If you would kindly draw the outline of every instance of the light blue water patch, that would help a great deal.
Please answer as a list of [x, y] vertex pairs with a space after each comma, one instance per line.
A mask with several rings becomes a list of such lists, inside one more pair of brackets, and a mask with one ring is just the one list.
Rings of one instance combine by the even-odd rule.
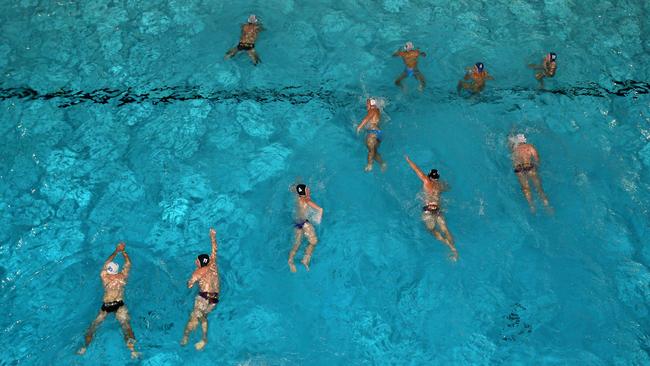
[[[650, 365], [650, 247], [648, 243], [650, 144], [650, 45], [647, 1], [495, 1], [451, 1], [443, 3], [410, 0], [311, 2], [214, 2], [210, 1], [42, 2], [25, 0], [1, 3], [0, 154], [0, 299], [5, 313], [0, 319], [2, 364], [127, 364], [131, 362], [116, 321], [111, 316], [100, 328], [85, 357], [74, 355], [102, 303], [99, 269], [118, 241], [125, 240], [134, 265], [125, 294], [142, 364], [311, 365], [395, 364], [420, 365], [568, 364], [591, 365]], [[209, 343], [202, 353], [178, 345], [196, 293], [185, 288], [196, 255], [209, 250], [208, 228], [218, 229], [222, 300], [210, 316]], [[293, 240], [291, 183], [309, 183], [314, 200], [325, 209], [310, 272], [290, 273], [286, 261]], [[420, 182], [402, 159], [406, 153], [425, 170], [436, 167], [452, 189], [443, 195], [443, 208], [461, 256], [457, 264], [447, 260], [447, 249], [428, 233], [421, 222]], [[541, 153], [540, 177], [556, 213], [531, 215], [512, 171], [506, 137], [512, 132], [524, 132]], [[363, 173], [367, 150], [353, 129], [364, 116], [367, 95], [387, 98], [380, 151], [388, 164], [387, 172]], [[409, 40], [429, 54], [419, 62], [428, 86], [420, 95], [416, 81], [407, 78], [405, 94], [392, 84], [405, 66], [391, 54]], [[263, 63], [254, 67], [245, 54], [223, 61], [224, 53], [238, 42], [239, 26], [254, 11], [265, 26], [256, 46]], [[455, 87], [465, 67], [481, 60], [494, 78], [480, 97], [457, 97]], [[549, 50], [558, 53], [558, 74], [540, 91], [527, 64], [538, 63]]]

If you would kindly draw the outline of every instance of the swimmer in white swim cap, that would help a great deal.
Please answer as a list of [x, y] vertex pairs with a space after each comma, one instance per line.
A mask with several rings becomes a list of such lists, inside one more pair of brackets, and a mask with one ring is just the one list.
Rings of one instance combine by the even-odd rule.
[[[301, 245], [303, 236], [306, 237], [309, 243], [305, 251], [301, 262], [307, 271], [309, 271], [311, 258], [318, 240], [315, 230], [314, 224], [319, 224], [324, 210], [311, 199], [311, 190], [304, 184], [298, 184], [295, 186], [296, 200], [296, 206], [294, 214], [294, 242], [288, 258], [288, 264], [291, 272], [297, 272], [294, 262], [294, 258]], [[312, 223], [308, 218], [311, 212], [315, 212], [315, 218]]]
[[367, 114], [357, 127], [356, 131], [358, 135], [362, 129], [367, 125], [367, 132], [365, 142], [368, 150], [367, 159], [367, 164], [364, 171], [372, 171], [374, 161], [380, 164], [382, 171], [385, 171], [386, 165], [378, 151], [379, 146], [382, 141], [382, 131], [379, 126], [381, 115], [381, 110], [377, 99], [373, 98], [368, 98], [366, 104]]
[[214, 310], [219, 301], [220, 286], [220, 282], [217, 258], [217, 252], [218, 246], [216, 238], [216, 231], [212, 228], [210, 229], [211, 247], [211, 254], [200, 254], [195, 261], [196, 268], [187, 284], [187, 288], [191, 288], [198, 282], [199, 291], [195, 298], [194, 307], [184, 331], [183, 337], [180, 343], [182, 347], [188, 343], [190, 333], [195, 330], [200, 321], [202, 330], [202, 339], [194, 345], [196, 350], [202, 350], [205, 346], [207, 342], [207, 336], [208, 326], [207, 317], [210, 312]]
[[553, 52], [549, 52], [543, 59], [541, 65], [533, 64], [527, 65], [531, 68], [537, 71], [535, 77], [539, 82], [539, 87], [542, 88], [544, 87], [544, 77], [552, 78], [556, 75], [557, 65], [556, 61], [557, 55]]
[[403, 50], [399, 50], [394, 53], [392, 57], [401, 57], [405, 64], [405, 69], [403, 73], [401, 73], [395, 81], [396, 85], [403, 89], [402, 80], [413, 75], [419, 82], [419, 90], [422, 91], [426, 85], [424, 75], [419, 71], [418, 64], [418, 56], [426, 57], [426, 53], [414, 48], [413, 43], [409, 41], [404, 45]]
[[541, 185], [541, 181], [537, 172], [540, 161], [539, 155], [535, 147], [531, 144], [527, 143], [527, 137], [523, 134], [518, 134], [510, 137], [512, 154], [513, 169], [519, 181], [522, 190], [532, 212], [536, 211], [530, 187], [529, 181], [532, 181], [544, 206], [550, 209], [548, 200]]
[[[129, 257], [125, 251], [125, 244], [121, 241], [116, 247], [115, 251], [110, 255], [103, 265], [103, 269], [100, 274], [104, 289], [103, 303], [97, 316], [88, 329], [85, 336], [85, 345], [78, 350], [77, 354], [84, 355], [92, 340], [97, 327], [102, 323], [109, 314], [114, 313], [122, 328], [124, 335], [125, 342], [131, 353], [131, 358], [137, 358], [139, 354], [135, 350], [134, 345], [136, 341], [129, 319], [129, 314], [126, 306], [124, 302], [124, 288], [127, 282], [131, 266], [131, 262]], [[121, 252], [125, 262], [123, 270], [119, 273], [119, 265], [113, 261], [119, 252]]]
[[224, 58], [227, 59], [231, 58], [236, 55], [240, 51], [246, 51], [253, 62], [254, 65], [258, 65], [261, 61], [255, 49], [255, 43], [259, 33], [265, 29], [259, 23], [259, 19], [252, 13], [248, 18], [246, 23], [241, 26], [241, 36], [238, 45], [230, 49], [226, 54]]

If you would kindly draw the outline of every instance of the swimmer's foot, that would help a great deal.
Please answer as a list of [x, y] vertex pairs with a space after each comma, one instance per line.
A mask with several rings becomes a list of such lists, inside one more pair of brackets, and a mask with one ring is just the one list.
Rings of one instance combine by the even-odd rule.
[[303, 264], [307, 271], [311, 270], [310, 269], [309, 265], [310, 259], [307, 258], [303, 258], [301, 262]]
[[295, 264], [294, 265], [293, 261], [289, 261], [288, 263], [290, 270], [292, 273], [296, 273], [297, 271]]
[[205, 346], [206, 342], [205, 340], [201, 340], [195, 344], [195, 349], [198, 351], [202, 351]]
[[131, 354], [131, 358], [134, 359], [140, 358], [139, 357], [140, 355], [141, 354], [135, 351], [132, 351]]
[[457, 262], [458, 258], [458, 252], [456, 250], [452, 250], [452, 251], [449, 255], [449, 260], [451, 260], [453, 262]]
[[368, 166], [367, 164], [364, 170], [367, 172], [371, 171], [373, 168], [372, 164], [368, 164]]
[[386, 163], [382, 163], [381, 166], [381, 171], [384, 172], [385, 172], [387, 168], [387, 164]]
[[81, 347], [77, 352], [78, 355], [84, 355], [86, 351], [86, 347]]
[[183, 346], [187, 345], [188, 341], [188, 336], [184, 336], [180, 342], [180, 345]]
[[424, 89], [424, 85], [422, 84], [421, 83], [418, 87], [418, 91], [422, 92]]

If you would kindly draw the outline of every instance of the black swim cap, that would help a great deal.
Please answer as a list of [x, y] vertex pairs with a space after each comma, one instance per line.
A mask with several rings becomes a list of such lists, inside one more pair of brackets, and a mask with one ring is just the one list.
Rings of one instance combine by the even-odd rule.
[[210, 257], [206, 254], [201, 254], [197, 257], [201, 267], [204, 267], [208, 265], [210, 260]]
[[477, 62], [475, 65], [480, 73], [481, 72], [482, 72], [484, 68], [484, 64], [481, 62]]
[[550, 52], [549, 55], [551, 60], [554, 61], [555, 61], [557, 56], [554, 52]]
[[437, 169], [432, 169], [428, 175], [428, 177], [431, 179], [435, 179], [436, 181], [440, 177]]
[[306, 188], [307, 188], [305, 184], [299, 184], [296, 186], [296, 190], [298, 194], [298, 195], [302, 196], [306, 195]]

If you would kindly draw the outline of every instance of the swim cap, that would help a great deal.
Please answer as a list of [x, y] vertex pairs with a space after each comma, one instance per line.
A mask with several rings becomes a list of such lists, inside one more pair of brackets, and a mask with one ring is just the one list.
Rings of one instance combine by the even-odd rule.
[[484, 64], [481, 62], [477, 62], [475, 65], [478, 71], [481, 72], [482, 72], [484, 68]]
[[307, 186], [303, 184], [298, 184], [296, 187], [296, 193], [297, 191], [299, 196], [303, 196], [307, 194]]
[[522, 144], [527, 142], [527, 140], [524, 134], [517, 134], [515, 137], [516, 144]]
[[368, 98], [368, 101], [371, 106], [376, 106], [377, 104], [377, 100], [373, 98]]
[[549, 55], [551, 61], [555, 61], [557, 56], [554, 52], [550, 52]]
[[255, 14], [251, 14], [248, 18], [248, 23], [255, 24], [258, 22], [258, 19], [257, 19]]
[[208, 265], [210, 260], [210, 257], [206, 254], [199, 254], [197, 258], [199, 262], [201, 267], [204, 267]]
[[436, 181], [440, 177], [437, 169], [432, 169], [428, 175], [428, 177], [431, 179], [435, 179]]
[[118, 264], [114, 262], [111, 262], [106, 265], [106, 272], [110, 274], [117, 274], [119, 269], [119, 265]]
[[414, 46], [412, 42], [408, 41], [405, 45], [404, 48], [406, 51], [410, 51], [414, 49]]

